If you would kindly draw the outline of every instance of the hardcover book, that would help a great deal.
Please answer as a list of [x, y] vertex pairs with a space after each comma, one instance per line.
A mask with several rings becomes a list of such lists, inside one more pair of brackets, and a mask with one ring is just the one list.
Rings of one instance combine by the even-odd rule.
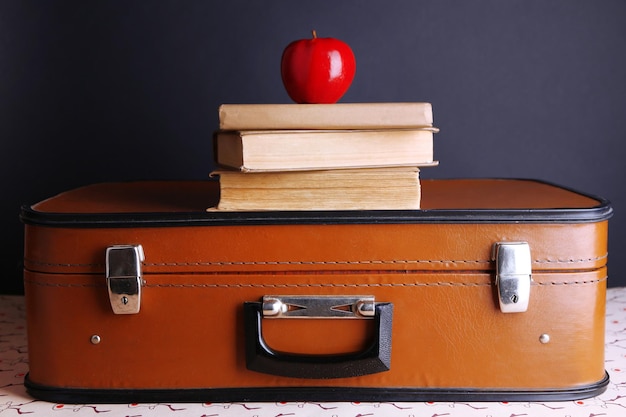
[[316, 170], [348, 168], [404, 166], [427, 166], [438, 165], [433, 159], [433, 137], [437, 129], [432, 127], [411, 129], [359, 130], [323, 130], [255, 131], [220, 131], [215, 134], [216, 161], [219, 165], [247, 172], [262, 171]]
[[415, 102], [395, 103], [345, 103], [323, 104], [224, 104], [219, 107], [219, 126], [221, 130], [262, 130], [315, 129], [358, 129], [403, 128], [428, 127], [433, 125], [433, 113], [431, 103]]
[[371, 210], [420, 209], [420, 192], [419, 167], [400, 167], [398, 168], [365, 169], [248, 173], [233, 170], [215, 171], [211, 176], [219, 176], [220, 190], [219, 205], [208, 210], [235, 211], [260, 211], [272, 210], [279, 211], [302, 210]]

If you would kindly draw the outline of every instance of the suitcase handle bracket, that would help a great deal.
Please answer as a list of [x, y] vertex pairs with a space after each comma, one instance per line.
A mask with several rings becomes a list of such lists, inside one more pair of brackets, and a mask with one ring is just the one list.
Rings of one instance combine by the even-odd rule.
[[374, 318], [375, 312], [374, 308], [375, 304], [375, 296], [315, 296], [311, 297], [305, 296], [270, 296], [263, 296], [262, 305], [263, 318], [329, 318], [333, 319], [342, 318], [353, 318], [370, 319]]

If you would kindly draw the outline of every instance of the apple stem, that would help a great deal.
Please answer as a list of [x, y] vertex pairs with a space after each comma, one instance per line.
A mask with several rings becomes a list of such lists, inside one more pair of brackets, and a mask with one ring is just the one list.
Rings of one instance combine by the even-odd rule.
[[312, 30], [312, 35], [313, 39], [316, 39], [317, 37], [316, 30]]

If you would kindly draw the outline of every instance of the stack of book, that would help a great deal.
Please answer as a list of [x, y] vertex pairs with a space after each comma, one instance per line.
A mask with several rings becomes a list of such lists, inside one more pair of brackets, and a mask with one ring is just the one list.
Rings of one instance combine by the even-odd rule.
[[438, 129], [433, 126], [432, 107], [430, 103], [339, 103], [335, 104], [225, 104], [219, 107], [219, 129], [214, 136], [215, 159], [219, 169], [211, 174], [220, 180], [220, 203], [209, 210], [236, 211], [275, 210], [367, 210], [420, 209], [420, 192], [419, 171], [421, 167], [438, 165], [433, 158], [433, 138]]

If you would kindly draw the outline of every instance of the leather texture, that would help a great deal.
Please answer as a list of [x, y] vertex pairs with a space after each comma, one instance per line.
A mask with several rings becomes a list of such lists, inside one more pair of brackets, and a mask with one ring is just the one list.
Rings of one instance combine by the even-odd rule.
[[[25, 226], [25, 282], [28, 323], [30, 378], [34, 383], [54, 387], [115, 389], [298, 386], [473, 388], [540, 390], [570, 388], [596, 383], [604, 378], [604, 321], [608, 222], [546, 222], [518, 223], [335, 224], [249, 225], [93, 228], [53, 227], [31, 224]], [[321, 380], [274, 376], [245, 369], [243, 304], [268, 295], [325, 295], [374, 295], [377, 301], [393, 303], [391, 370], [357, 377]], [[201, 212], [215, 196], [216, 187], [200, 182], [148, 182], [97, 185], [68, 192], [33, 206], [39, 213]], [[428, 210], [451, 209], [563, 208], [592, 209], [597, 200], [542, 183], [524, 181], [435, 181], [423, 182], [424, 205]], [[272, 349], [301, 355], [338, 354], [358, 351], [368, 344], [372, 334], [372, 320], [263, 319], [263, 336]], [[527, 241], [531, 248], [533, 275], [528, 312], [505, 314], [498, 310], [491, 245], [503, 241]], [[104, 279], [104, 253], [107, 245], [142, 244], [145, 253], [143, 298], [139, 315], [113, 315]], [[100, 344], [91, 344], [91, 335], [100, 335]], [[542, 334], [550, 335], [549, 343], [539, 342]]]

